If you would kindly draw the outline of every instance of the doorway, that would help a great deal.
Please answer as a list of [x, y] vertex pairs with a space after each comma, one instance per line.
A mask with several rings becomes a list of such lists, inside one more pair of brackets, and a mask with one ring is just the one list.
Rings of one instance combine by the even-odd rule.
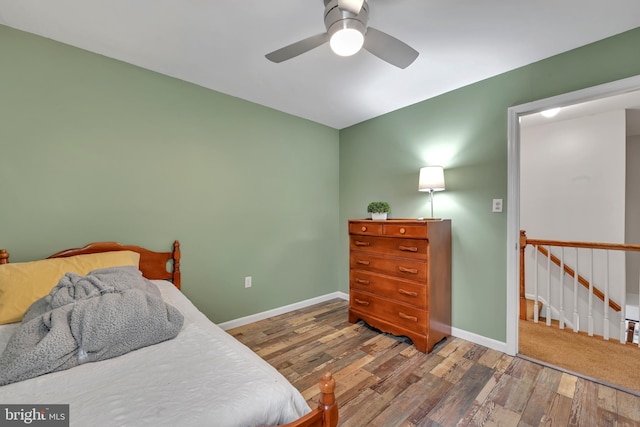
[[520, 121], [521, 117], [558, 107], [565, 107], [597, 100], [611, 100], [615, 97], [636, 93], [640, 94], [640, 76], [632, 77], [581, 90], [512, 107], [508, 109], [508, 198], [509, 202], [507, 212], [507, 323], [507, 354], [516, 355], [518, 350], [519, 298], [519, 269], [520, 193]]

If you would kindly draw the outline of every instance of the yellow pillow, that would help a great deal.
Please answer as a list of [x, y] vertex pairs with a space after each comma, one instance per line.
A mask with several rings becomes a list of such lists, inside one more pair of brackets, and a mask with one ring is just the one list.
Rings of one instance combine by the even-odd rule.
[[81, 275], [85, 275], [96, 269], [120, 266], [139, 266], [139, 254], [132, 251], [115, 251], [93, 254], [80, 255], [64, 258], [48, 259], [30, 262], [14, 263], [0, 265], [0, 324], [19, 322], [30, 305], [38, 299], [48, 294], [51, 290], [67, 272], [74, 272]]

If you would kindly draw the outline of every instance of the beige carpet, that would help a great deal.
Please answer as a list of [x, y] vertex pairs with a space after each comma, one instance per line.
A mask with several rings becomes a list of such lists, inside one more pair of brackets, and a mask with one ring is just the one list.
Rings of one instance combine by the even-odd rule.
[[532, 321], [521, 321], [519, 331], [519, 354], [597, 381], [640, 395], [640, 348], [634, 344], [622, 344], [618, 341], [608, 341], [575, 333], [571, 330], [561, 330], [553, 326], [549, 327], [544, 324], [536, 324]]

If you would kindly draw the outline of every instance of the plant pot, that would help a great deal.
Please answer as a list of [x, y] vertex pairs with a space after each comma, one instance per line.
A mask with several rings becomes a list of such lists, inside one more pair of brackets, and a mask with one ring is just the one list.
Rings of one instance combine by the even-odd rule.
[[371, 215], [371, 219], [374, 220], [386, 220], [387, 218], [387, 212], [375, 213], [377, 212], [372, 212]]

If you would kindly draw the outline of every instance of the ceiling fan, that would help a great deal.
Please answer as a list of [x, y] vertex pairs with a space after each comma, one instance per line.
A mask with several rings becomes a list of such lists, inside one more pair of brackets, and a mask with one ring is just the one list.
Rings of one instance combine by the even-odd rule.
[[419, 53], [403, 42], [379, 30], [368, 26], [369, 6], [366, 0], [324, 0], [325, 7], [324, 16], [324, 21], [327, 31], [304, 39], [267, 54], [266, 58], [273, 62], [278, 63], [288, 60], [329, 42], [332, 49], [336, 54], [343, 56], [353, 55], [363, 48], [379, 58], [395, 66], [403, 69], [409, 66], [418, 57]]

